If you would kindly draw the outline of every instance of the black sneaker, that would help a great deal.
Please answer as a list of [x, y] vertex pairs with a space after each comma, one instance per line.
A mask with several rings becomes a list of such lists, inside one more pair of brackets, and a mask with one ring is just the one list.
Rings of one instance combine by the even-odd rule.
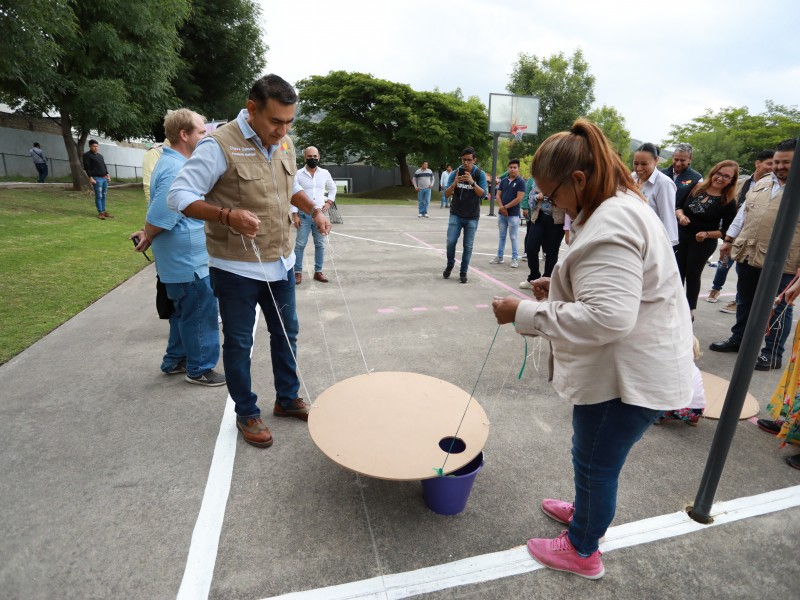
[[465, 284], [468, 282], [467, 274], [465, 273], [460, 273], [460, 283]]
[[775, 369], [780, 369], [782, 365], [781, 360], [777, 358], [771, 357], [761, 354], [757, 359], [754, 368], [756, 370], [763, 371], [767, 371]]
[[800, 454], [796, 455], [790, 456], [785, 458], [785, 460], [788, 465], [795, 469], [800, 470]]
[[761, 430], [776, 436], [781, 430], [783, 425], [783, 421], [775, 420], [761, 419], [757, 419], [757, 425]]
[[185, 380], [190, 383], [211, 387], [220, 386], [225, 384], [226, 380], [224, 375], [216, 372], [212, 369], [211, 369], [198, 376], [191, 376], [187, 373]]
[[738, 352], [740, 347], [740, 342], [733, 340], [733, 338], [728, 338], [728, 339], [710, 344], [709, 349], [716, 352]]
[[163, 372], [168, 375], [180, 374], [186, 372], [186, 365], [185, 361], [181, 361], [175, 365], [175, 366], [168, 370], [164, 370]]
[[450, 276], [453, 269], [453, 266], [447, 266], [443, 272], [443, 274], [442, 274], [444, 279], [449, 279]]

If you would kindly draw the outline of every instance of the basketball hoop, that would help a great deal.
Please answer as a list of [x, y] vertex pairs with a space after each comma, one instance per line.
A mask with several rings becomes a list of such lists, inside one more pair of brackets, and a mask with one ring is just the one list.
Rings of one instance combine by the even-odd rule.
[[527, 125], [522, 125], [512, 124], [511, 130], [511, 134], [514, 138], [517, 143], [521, 141], [526, 129], [527, 129]]

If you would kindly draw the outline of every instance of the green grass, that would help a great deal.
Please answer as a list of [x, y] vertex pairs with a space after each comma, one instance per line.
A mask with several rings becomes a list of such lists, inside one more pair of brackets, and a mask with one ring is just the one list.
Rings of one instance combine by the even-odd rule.
[[[107, 210], [116, 218], [104, 221], [97, 219], [92, 193], [58, 189], [0, 189], [0, 364], [4, 363], [116, 287], [148, 264], [142, 255], [134, 252], [128, 236], [144, 223], [145, 201], [141, 188], [112, 188], [108, 192]], [[390, 187], [367, 193], [336, 196], [339, 205], [406, 205], [417, 200], [413, 188]], [[439, 192], [433, 192], [432, 202], [438, 202]]]
[[128, 236], [142, 225], [145, 212], [145, 201], [141, 188], [112, 189], [108, 193], [107, 210], [116, 218], [104, 221], [97, 219], [92, 194], [55, 189], [41, 190], [16, 190], [0, 189], [0, 364], [5, 362], [110, 291], [147, 265], [146, 258], [134, 251]]

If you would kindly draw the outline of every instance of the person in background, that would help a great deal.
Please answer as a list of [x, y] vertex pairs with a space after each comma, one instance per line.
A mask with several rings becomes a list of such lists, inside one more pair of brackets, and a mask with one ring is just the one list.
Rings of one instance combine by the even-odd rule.
[[95, 193], [95, 203], [99, 219], [114, 218], [106, 210], [106, 201], [108, 185], [110, 180], [110, 176], [103, 157], [99, 152], [99, 143], [95, 140], [89, 140], [89, 151], [83, 154], [83, 166]]
[[639, 189], [664, 225], [673, 247], [678, 244], [678, 228], [675, 216], [676, 197], [676, 186], [670, 179], [656, 168], [659, 158], [659, 148], [651, 143], [644, 143], [634, 152], [633, 165], [634, 171], [632, 175]]
[[440, 179], [441, 201], [440, 208], [449, 207], [449, 202], [447, 196], [445, 195], [445, 191], [448, 186], [449, 178], [452, 171], [452, 167], [450, 164], [446, 164], [446, 169], [442, 171]]
[[692, 146], [687, 143], [681, 143], [676, 146], [672, 156], [672, 163], [670, 167], [661, 170], [661, 172], [668, 176], [676, 185], [676, 204], [684, 199], [698, 183], [702, 182], [702, 174], [691, 168], [692, 152]]
[[681, 278], [686, 284], [686, 295], [693, 318], [700, 290], [702, 272], [706, 265], [707, 260], [717, 249], [718, 240], [724, 238], [726, 232], [736, 215], [735, 188], [739, 173], [738, 162], [727, 160], [716, 164], [709, 172], [708, 179], [693, 188], [689, 195], [681, 200], [675, 212], [679, 228], [679, 242], [675, 252]]
[[572, 456], [575, 490], [574, 501], [543, 499], [542, 512], [568, 527], [556, 539], [530, 539], [526, 547], [535, 560], [548, 567], [596, 580], [605, 574], [598, 544], [615, 516], [618, 479], [630, 450], [662, 412], [686, 407], [692, 399], [692, 326], [671, 244], [662, 225], [637, 188], [629, 172], [597, 125], [579, 118], [568, 132], [556, 133], [543, 142], [532, 159], [531, 172], [541, 192], [573, 219], [571, 245], [553, 270], [552, 277], [532, 281], [535, 301], [510, 297], [494, 299], [493, 308], [498, 324], [514, 322], [517, 334], [542, 337], [552, 344], [552, 381], [558, 395], [572, 403]]
[[431, 191], [434, 185], [435, 178], [433, 172], [428, 168], [428, 164], [426, 161], [422, 163], [421, 168], [416, 171], [413, 177], [413, 185], [418, 194], [418, 207], [419, 211], [418, 218], [428, 218], [428, 211], [431, 195]]
[[32, 147], [29, 152], [29, 153], [32, 158], [33, 162], [38, 174], [38, 183], [44, 183], [46, 178], [48, 175], [48, 169], [47, 158], [42, 150], [40, 145], [38, 142], [34, 142]]
[[[317, 148], [310, 146], [304, 150], [304, 159], [305, 165], [296, 175], [297, 182], [314, 202], [314, 206], [327, 214], [336, 197], [336, 186], [329, 171], [319, 166], [320, 156]], [[313, 279], [326, 284], [328, 279], [322, 272], [325, 248], [324, 235], [319, 232], [310, 214], [298, 209], [296, 214], [299, 220], [298, 230], [295, 245], [295, 252], [296, 260], [294, 268], [295, 284], [300, 285], [302, 281], [302, 272], [304, 252], [308, 239], [309, 233], [312, 233], [315, 251]]]
[[164, 147], [169, 147], [169, 141], [166, 140], [162, 143], [154, 143], [145, 153], [142, 163], [142, 180], [144, 193], [147, 205], [150, 206], [150, 183], [153, 171], [158, 161], [162, 155]]
[[497, 255], [491, 260], [489, 264], [500, 264], [504, 262], [504, 249], [507, 235], [510, 239], [512, 252], [510, 268], [518, 268], [518, 234], [520, 222], [520, 204], [524, 196], [525, 180], [519, 176], [519, 160], [513, 159], [508, 162], [508, 176], [502, 179], [496, 194], [496, 201], [498, 205], [498, 218], [499, 239]]
[[[519, 284], [520, 289], [531, 289], [531, 282], [543, 277], [550, 277], [557, 262], [561, 243], [564, 237], [564, 225], [566, 214], [564, 210], [555, 205], [538, 190], [533, 178], [529, 178], [526, 188], [526, 193], [529, 209], [529, 223], [525, 250], [529, 272], [527, 279]], [[544, 272], [540, 271], [540, 249], [544, 254]]]

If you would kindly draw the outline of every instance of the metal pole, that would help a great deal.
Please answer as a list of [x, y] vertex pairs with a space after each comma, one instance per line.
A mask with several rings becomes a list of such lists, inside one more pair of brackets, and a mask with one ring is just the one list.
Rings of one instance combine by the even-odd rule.
[[491, 182], [486, 186], [490, 189], [486, 190], [489, 195], [489, 211], [488, 216], [495, 216], [494, 209], [494, 183], [496, 175], [497, 160], [499, 136], [499, 133], [493, 133], [492, 167], [491, 174]]
[[770, 241], [754, 299], [721, 414], [695, 501], [689, 513], [692, 519], [701, 523], [711, 523], [710, 513], [725, 463], [736, 429], [772, 308], [788, 254], [800, 215], [800, 154], [796, 151], [794, 156]]

